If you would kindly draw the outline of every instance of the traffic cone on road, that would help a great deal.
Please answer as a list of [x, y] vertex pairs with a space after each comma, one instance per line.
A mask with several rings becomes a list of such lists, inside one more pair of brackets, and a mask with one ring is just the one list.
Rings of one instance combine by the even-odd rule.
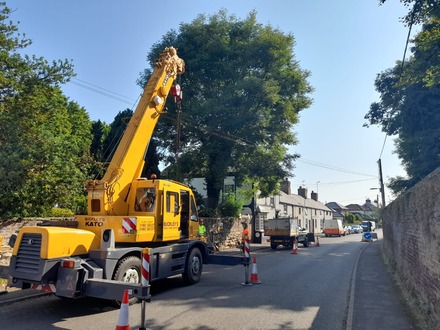
[[251, 275], [250, 282], [252, 284], [260, 284], [262, 283], [258, 278], [257, 270], [256, 257], [253, 258], [253, 263]]
[[124, 290], [124, 293], [119, 314], [118, 321], [116, 326], [116, 330], [130, 330], [129, 319], [129, 307], [128, 290]]
[[294, 239], [293, 244], [293, 246], [291, 254], [297, 254], [297, 243], [296, 239]]
[[318, 248], [320, 245], [319, 240], [319, 236], [316, 236], [317, 243], [316, 241], [316, 244]]

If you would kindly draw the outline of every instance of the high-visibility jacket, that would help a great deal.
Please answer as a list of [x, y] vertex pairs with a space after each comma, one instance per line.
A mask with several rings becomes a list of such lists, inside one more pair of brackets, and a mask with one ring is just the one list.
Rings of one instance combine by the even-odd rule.
[[206, 234], [206, 227], [202, 224], [200, 224], [198, 230], [198, 235], [201, 236], [205, 236]]
[[242, 241], [243, 243], [247, 240], [249, 239], [249, 232], [247, 228], [245, 228], [242, 232]]

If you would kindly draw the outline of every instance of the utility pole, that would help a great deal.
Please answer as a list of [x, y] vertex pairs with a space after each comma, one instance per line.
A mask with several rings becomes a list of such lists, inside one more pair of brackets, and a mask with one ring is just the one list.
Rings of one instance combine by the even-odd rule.
[[386, 204], [385, 203], [385, 196], [384, 185], [383, 181], [382, 168], [381, 159], [378, 160], [379, 171], [380, 189], [382, 200], [382, 207], [384, 208]]

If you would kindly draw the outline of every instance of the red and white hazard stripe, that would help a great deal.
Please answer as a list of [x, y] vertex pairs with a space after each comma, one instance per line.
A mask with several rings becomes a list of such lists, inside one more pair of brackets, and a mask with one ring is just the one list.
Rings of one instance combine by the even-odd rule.
[[248, 258], [250, 257], [250, 244], [248, 239], [246, 239], [244, 245], [244, 249], [245, 257]]
[[129, 233], [133, 230], [135, 231], [137, 227], [136, 226], [136, 218], [123, 218], [122, 223], [122, 229], [123, 233]]
[[56, 293], [56, 288], [55, 284], [47, 284], [43, 285], [39, 284], [33, 284], [31, 288], [35, 290], [43, 291], [45, 292]]
[[144, 248], [142, 252], [142, 272], [141, 270], [142, 275], [141, 282], [142, 286], [148, 286], [150, 278], [150, 253], [149, 255], [150, 250], [148, 248]]

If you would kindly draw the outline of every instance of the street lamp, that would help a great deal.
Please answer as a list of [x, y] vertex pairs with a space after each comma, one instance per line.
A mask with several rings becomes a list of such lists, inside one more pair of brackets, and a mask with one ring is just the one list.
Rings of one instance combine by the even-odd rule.
[[320, 188], [318, 186], [320, 182], [321, 181], [317, 181], [316, 183], [317, 187], [317, 195], [319, 192], [318, 188]]

